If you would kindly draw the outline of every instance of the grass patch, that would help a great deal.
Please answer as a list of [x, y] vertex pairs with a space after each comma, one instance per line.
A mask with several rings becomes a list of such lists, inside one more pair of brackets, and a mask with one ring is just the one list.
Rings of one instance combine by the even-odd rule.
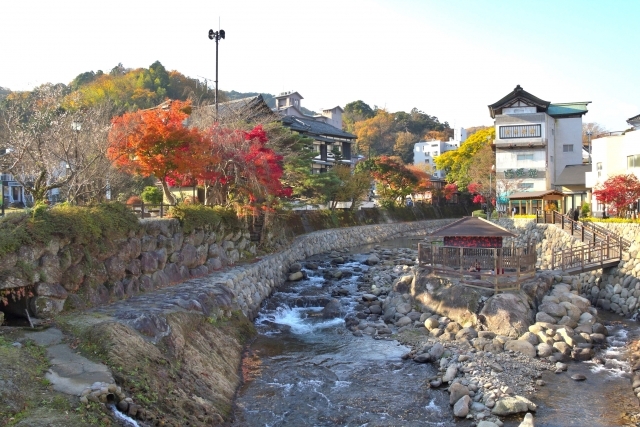
[[35, 244], [48, 244], [53, 237], [64, 237], [70, 239], [73, 243], [97, 247], [97, 242], [107, 237], [114, 239], [126, 237], [132, 231], [137, 231], [140, 227], [138, 219], [125, 205], [118, 203], [101, 204], [93, 206], [73, 206], [62, 203], [49, 208], [39, 205], [30, 212], [9, 215], [0, 220], [0, 256], [14, 252], [22, 246], [29, 246]]

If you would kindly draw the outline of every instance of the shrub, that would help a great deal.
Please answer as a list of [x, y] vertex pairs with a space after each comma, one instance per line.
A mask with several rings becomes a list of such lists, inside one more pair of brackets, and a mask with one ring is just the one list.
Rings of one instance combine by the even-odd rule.
[[132, 196], [128, 198], [126, 202], [127, 205], [138, 205], [142, 203], [142, 199], [140, 197], [136, 196]]
[[42, 208], [38, 206], [32, 210], [33, 215], [24, 214], [7, 216], [0, 221], [0, 256], [15, 251], [23, 245], [46, 244], [54, 237], [64, 237], [70, 239], [72, 243], [83, 244], [93, 247], [97, 247], [104, 238], [115, 239], [127, 237], [130, 232], [139, 230], [140, 226], [138, 219], [125, 205], [115, 202], [86, 207], [82, 206], [72, 206], [65, 203], [58, 204], [50, 208]]
[[581, 217], [585, 218], [590, 216], [590, 206], [588, 202], [584, 201], [582, 204], [581, 209]]
[[185, 233], [189, 233], [196, 229], [202, 228], [207, 229], [215, 228], [221, 223], [228, 227], [235, 229], [240, 228], [240, 223], [234, 210], [229, 208], [225, 208], [218, 206], [213, 207], [200, 204], [186, 204], [182, 203], [172, 207], [169, 212], [169, 215], [179, 220]]
[[161, 189], [155, 186], [146, 186], [141, 194], [142, 199], [145, 203], [152, 204], [161, 204], [163, 201], [163, 193]]
[[472, 214], [473, 217], [479, 217], [485, 219], [487, 219], [487, 217], [486, 213], [482, 210], [475, 210], [477, 211], [473, 211]]

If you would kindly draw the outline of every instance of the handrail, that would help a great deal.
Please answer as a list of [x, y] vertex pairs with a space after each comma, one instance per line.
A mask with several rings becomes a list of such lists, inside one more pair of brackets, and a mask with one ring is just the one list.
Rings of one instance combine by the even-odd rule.
[[[608, 241], [612, 239], [616, 240], [622, 248], [628, 248], [632, 243], [628, 240], [623, 238], [616, 233], [596, 224], [589, 222], [575, 221], [568, 216], [555, 211], [546, 212], [538, 210], [536, 213], [536, 223], [546, 223], [559, 224], [564, 231], [570, 230], [567, 232], [575, 236], [577, 232], [582, 242], [590, 242], [592, 243]], [[550, 221], [547, 220], [551, 217]]]

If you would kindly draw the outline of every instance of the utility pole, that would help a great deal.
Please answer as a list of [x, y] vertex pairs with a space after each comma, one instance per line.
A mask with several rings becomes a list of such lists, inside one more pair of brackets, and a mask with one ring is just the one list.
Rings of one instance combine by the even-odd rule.
[[216, 55], [215, 86], [215, 99], [216, 121], [218, 118], [218, 44], [220, 39], [225, 39], [225, 30], [214, 31], [210, 29], [208, 34], [209, 40], [215, 40], [216, 44]]

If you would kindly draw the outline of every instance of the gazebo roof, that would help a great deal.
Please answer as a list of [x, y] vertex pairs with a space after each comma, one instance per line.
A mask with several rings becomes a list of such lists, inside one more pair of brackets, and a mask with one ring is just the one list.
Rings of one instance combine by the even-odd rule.
[[517, 235], [504, 228], [484, 219], [477, 217], [465, 217], [461, 219], [432, 232], [429, 236], [434, 237], [450, 237], [454, 236], [477, 237], [516, 237]]
[[513, 193], [507, 197], [511, 200], [559, 200], [566, 195], [560, 191], [554, 190], [546, 190], [544, 191], [520, 192]]

